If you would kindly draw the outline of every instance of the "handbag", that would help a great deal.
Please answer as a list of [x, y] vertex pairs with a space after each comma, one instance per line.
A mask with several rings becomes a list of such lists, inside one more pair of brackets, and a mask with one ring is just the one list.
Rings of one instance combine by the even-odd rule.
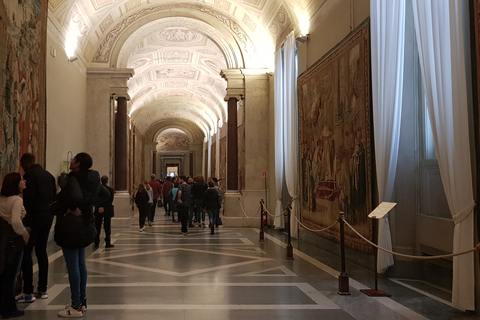
[[63, 215], [67, 212], [68, 209], [65, 203], [63, 203], [60, 201], [53, 201], [49, 206], [50, 211], [54, 216]]
[[223, 225], [223, 224], [222, 220], [220, 216], [219, 215], [216, 219], [216, 225], [219, 226]]
[[79, 216], [69, 213], [62, 215], [57, 215], [57, 219], [55, 226], [54, 240], [60, 247], [70, 249], [78, 249], [86, 247], [94, 241], [96, 233], [95, 222], [93, 214], [81, 215]]

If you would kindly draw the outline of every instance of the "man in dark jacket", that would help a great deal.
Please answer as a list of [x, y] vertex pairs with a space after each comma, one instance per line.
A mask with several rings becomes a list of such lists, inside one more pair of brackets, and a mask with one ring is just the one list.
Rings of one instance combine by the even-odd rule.
[[108, 176], [104, 175], [101, 178], [102, 187], [109, 191], [110, 196], [108, 200], [104, 202], [98, 204], [95, 209], [95, 225], [97, 232], [95, 236], [94, 245], [96, 248], [99, 246], [102, 221], [104, 226], [105, 236], [105, 248], [113, 248], [114, 246], [111, 242], [111, 219], [114, 214], [114, 205], [113, 207], [114, 193], [115, 193], [114, 189], [107, 185], [109, 180]]
[[[30, 240], [25, 248], [22, 265], [23, 283], [23, 293], [16, 297], [17, 302], [32, 302], [37, 297], [44, 299], [48, 298], [47, 290], [48, 268], [49, 261], [46, 249], [49, 235], [53, 220], [53, 216], [48, 206], [55, 200], [56, 192], [56, 185], [55, 178], [50, 173], [37, 163], [33, 154], [29, 153], [24, 153], [21, 158], [20, 163], [25, 173], [23, 177], [28, 186], [23, 192], [23, 200], [26, 211], [25, 221], [25, 225], [31, 228]], [[33, 278], [33, 268], [32, 253], [34, 246], [39, 270], [36, 297], [34, 295]]]
[[205, 213], [202, 209], [204, 205], [205, 193], [208, 187], [204, 180], [203, 176], [198, 176], [196, 180], [191, 189], [191, 195], [193, 199], [194, 203], [194, 209], [197, 222], [199, 227], [205, 227]]

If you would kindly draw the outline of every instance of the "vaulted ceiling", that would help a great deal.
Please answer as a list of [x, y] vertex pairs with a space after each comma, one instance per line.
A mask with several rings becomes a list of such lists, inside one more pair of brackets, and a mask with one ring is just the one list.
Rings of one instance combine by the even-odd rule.
[[312, 6], [313, 0], [187, 0], [183, 1], [167, 0], [49, 0], [49, 28], [56, 31], [59, 40], [64, 42], [67, 55], [78, 57], [81, 64], [87, 68], [133, 68], [135, 73], [128, 83], [130, 98], [129, 113], [135, 126], [144, 136], [160, 139], [162, 131], [184, 133], [189, 142], [199, 142], [216, 132], [228, 119], [225, 99], [227, 83], [221, 76], [221, 70], [228, 69], [257, 68], [269, 71], [273, 66], [274, 50], [290, 31], [297, 28], [299, 21]]

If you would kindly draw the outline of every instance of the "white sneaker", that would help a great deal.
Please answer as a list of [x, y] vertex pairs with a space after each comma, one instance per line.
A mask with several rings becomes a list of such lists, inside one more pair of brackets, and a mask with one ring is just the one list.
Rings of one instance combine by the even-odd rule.
[[63, 310], [58, 312], [58, 316], [60, 317], [69, 318], [78, 318], [83, 317], [83, 312], [81, 307], [77, 310], [73, 308], [70, 305]]
[[47, 292], [43, 292], [39, 291], [35, 293], [36, 298], [43, 299], [47, 299], [48, 297], [48, 296]]
[[29, 294], [21, 293], [21, 294], [16, 296], [15, 299], [17, 303], [30, 303], [35, 301], [36, 299], [36, 298], [33, 294]]

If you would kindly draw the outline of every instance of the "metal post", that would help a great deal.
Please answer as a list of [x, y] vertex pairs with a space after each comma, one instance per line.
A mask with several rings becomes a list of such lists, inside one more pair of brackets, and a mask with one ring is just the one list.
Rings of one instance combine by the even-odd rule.
[[291, 242], [291, 226], [290, 222], [291, 212], [291, 206], [289, 203], [286, 208], [287, 212], [287, 218], [289, 222], [287, 231], [288, 231], [287, 241], [286, 252], [286, 259], [289, 260], [294, 260], [293, 255], [293, 248]]
[[264, 201], [262, 198], [260, 202], [261, 207], [260, 222], [260, 237], [259, 241], [262, 242], [264, 241], [264, 236], [263, 223], [264, 205]]
[[[369, 296], [380, 297], [390, 297], [391, 295], [381, 290], [378, 290], [378, 272], [377, 267], [378, 253], [378, 249], [374, 247], [374, 261], [375, 267], [374, 265], [375, 279], [375, 288], [373, 289], [361, 289], [360, 291], [365, 294]], [[372, 234], [373, 239], [372, 239], [374, 244], [378, 245], [378, 219], [373, 217], [372, 222]]]
[[344, 212], [340, 212], [338, 220], [340, 224], [340, 234], [341, 256], [341, 272], [338, 278], [339, 280], [339, 287], [338, 294], [343, 295], [350, 295], [349, 288], [349, 279], [346, 273], [345, 253], [345, 249], [344, 236], [345, 238], [344, 229]]

